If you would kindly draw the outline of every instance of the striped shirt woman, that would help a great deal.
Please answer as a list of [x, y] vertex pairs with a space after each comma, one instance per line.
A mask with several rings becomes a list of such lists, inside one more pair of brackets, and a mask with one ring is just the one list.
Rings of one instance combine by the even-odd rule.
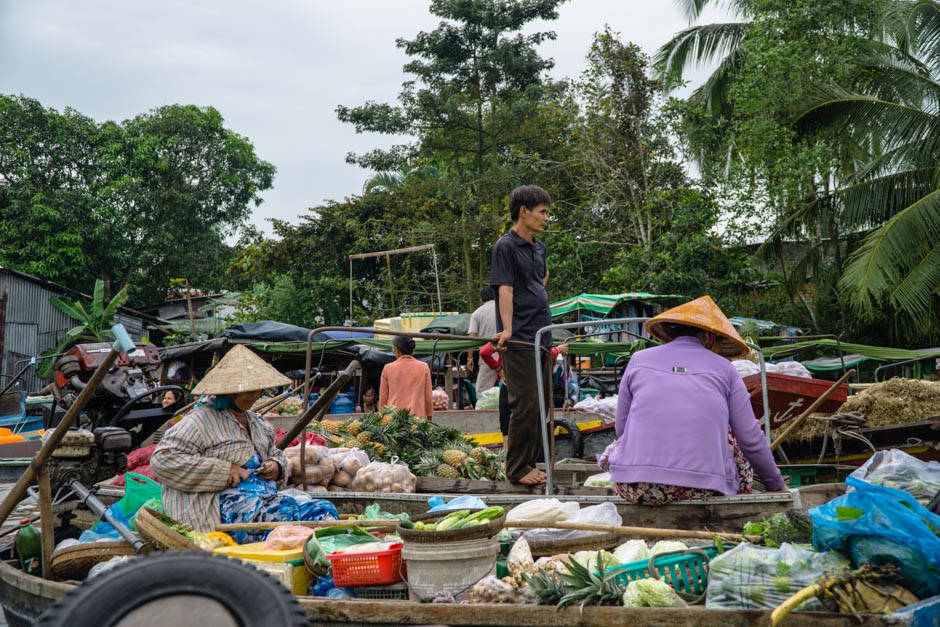
[[257, 413], [247, 411], [247, 429], [227, 410], [218, 410], [205, 406], [194, 410], [183, 420], [166, 433], [152, 456], [151, 465], [156, 476], [163, 485], [162, 497], [166, 514], [177, 521], [186, 524], [196, 531], [205, 532], [214, 530], [220, 522], [219, 493], [228, 486], [232, 465], [242, 466], [257, 452], [262, 459], [275, 461], [279, 465], [278, 488], [283, 488], [290, 471], [290, 466], [282, 451], [276, 448], [274, 432]]

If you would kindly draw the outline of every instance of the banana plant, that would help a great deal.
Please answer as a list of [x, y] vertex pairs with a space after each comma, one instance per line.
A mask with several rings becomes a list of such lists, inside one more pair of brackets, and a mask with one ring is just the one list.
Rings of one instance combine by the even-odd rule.
[[56, 357], [76, 344], [87, 342], [105, 342], [114, 339], [110, 328], [119, 308], [126, 302], [128, 296], [126, 287], [118, 292], [109, 302], [105, 303], [104, 294], [104, 282], [98, 278], [95, 284], [91, 302], [69, 301], [57, 296], [50, 297], [51, 304], [80, 324], [69, 329], [54, 348], [44, 353], [44, 357], [37, 371], [38, 377], [50, 377]]

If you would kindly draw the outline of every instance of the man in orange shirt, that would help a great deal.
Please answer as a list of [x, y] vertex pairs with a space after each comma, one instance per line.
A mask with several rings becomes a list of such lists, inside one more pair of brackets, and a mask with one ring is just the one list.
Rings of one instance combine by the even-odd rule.
[[393, 406], [399, 408], [407, 408], [416, 416], [431, 418], [433, 410], [430, 368], [426, 363], [416, 360], [412, 355], [415, 348], [414, 339], [397, 335], [393, 341], [393, 353], [397, 360], [383, 368], [380, 385], [379, 407]]

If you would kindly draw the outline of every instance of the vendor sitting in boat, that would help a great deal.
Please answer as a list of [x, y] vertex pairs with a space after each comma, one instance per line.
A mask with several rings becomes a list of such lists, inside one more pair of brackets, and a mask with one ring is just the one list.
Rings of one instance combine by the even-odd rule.
[[213, 531], [220, 522], [220, 493], [228, 488], [235, 488], [252, 475], [267, 482], [276, 482], [278, 487], [283, 487], [291, 469], [282, 451], [275, 447], [275, 434], [259, 415], [249, 410], [260, 397], [262, 389], [287, 385], [291, 381], [245, 347], [237, 344], [194, 389], [194, 395], [216, 395], [209, 405], [197, 407], [182, 421], [166, 433], [153, 453], [151, 464], [156, 477], [163, 485], [162, 495], [164, 507], [168, 516], [201, 532]]
[[650, 335], [665, 344], [637, 352], [630, 360], [620, 384], [615, 426], [618, 439], [606, 455], [611, 477], [621, 498], [636, 504], [659, 505], [674, 501], [712, 496], [751, 493], [755, 469], [768, 491], [786, 491], [783, 479], [752, 409], [746, 388], [730, 359], [746, 356], [748, 347], [709, 295], [669, 310], [647, 321], [646, 328]]

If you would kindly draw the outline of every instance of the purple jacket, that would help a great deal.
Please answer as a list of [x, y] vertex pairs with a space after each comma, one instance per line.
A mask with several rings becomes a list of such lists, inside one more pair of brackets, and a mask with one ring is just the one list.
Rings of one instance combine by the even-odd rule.
[[785, 485], [750, 404], [747, 390], [735, 368], [728, 360], [708, 350], [695, 337], [679, 337], [668, 344], [640, 351], [631, 358], [620, 385], [615, 427], [619, 442], [609, 459], [612, 480], [619, 483], [648, 482], [719, 491], [724, 494], [736, 494], [738, 489], [737, 472], [727, 434], [729, 423], [741, 449], [768, 490], [778, 490]]

